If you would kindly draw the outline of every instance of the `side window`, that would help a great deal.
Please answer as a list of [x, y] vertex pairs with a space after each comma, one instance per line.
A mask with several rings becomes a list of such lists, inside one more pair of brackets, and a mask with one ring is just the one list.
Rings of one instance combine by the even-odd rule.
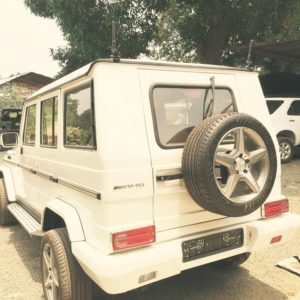
[[267, 100], [267, 106], [270, 114], [272, 114], [282, 105], [284, 101], [282, 100]]
[[30, 105], [32, 106], [28, 106], [26, 110], [26, 119], [25, 124], [24, 135], [23, 140], [24, 144], [33, 145], [35, 144], [35, 136], [36, 118], [36, 105]]
[[295, 102], [294, 100], [290, 107], [288, 111], [288, 115], [295, 115], [300, 116], [300, 100], [296, 100]]
[[53, 147], [57, 146], [57, 97], [54, 97], [41, 102], [41, 145]]
[[65, 94], [65, 126], [64, 124], [65, 145], [70, 147], [91, 148], [95, 148], [96, 146], [95, 140], [94, 123], [94, 118], [91, 86], [86, 86], [76, 90], [69, 92]]
[[158, 144], [164, 148], [182, 147], [184, 144], [189, 134], [195, 126], [203, 120], [207, 116], [232, 111], [234, 110], [234, 105], [232, 93], [228, 89], [222, 88], [215, 88], [214, 102], [211, 87], [196, 87], [198, 88], [181, 87], [157, 86], [153, 89], [152, 102], [152, 106], [154, 121], [154, 125], [156, 132], [156, 137]]

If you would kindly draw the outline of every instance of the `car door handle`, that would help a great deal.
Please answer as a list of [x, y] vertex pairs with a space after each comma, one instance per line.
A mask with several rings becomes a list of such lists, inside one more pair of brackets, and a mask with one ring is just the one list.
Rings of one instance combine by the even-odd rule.
[[294, 122], [296, 121], [292, 119], [290, 120], [288, 121], [290, 122]]

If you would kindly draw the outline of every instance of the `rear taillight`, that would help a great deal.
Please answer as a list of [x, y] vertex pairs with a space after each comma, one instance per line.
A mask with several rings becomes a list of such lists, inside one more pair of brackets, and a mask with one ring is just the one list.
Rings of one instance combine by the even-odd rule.
[[148, 244], [155, 242], [155, 226], [151, 226], [145, 227], [127, 231], [119, 232], [112, 234], [112, 242], [113, 250], [116, 251], [124, 250], [130, 248]]
[[288, 199], [282, 199], [282, 200], [266, 203], [264, 205], [264, 209], [265, 217], [270, 217], [282, 214], [289, 211], [289, 203]]
[[270, 244], [272, 244], [277, 243], [281, 241], [282, 237], [281, 235], [277, 236], [272, 237], [271, 242], [270, 240]]

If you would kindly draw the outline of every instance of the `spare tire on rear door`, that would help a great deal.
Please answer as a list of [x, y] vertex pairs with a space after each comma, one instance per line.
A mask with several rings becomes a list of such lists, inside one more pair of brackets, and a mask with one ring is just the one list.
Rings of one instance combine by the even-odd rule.
[[214, 116], [205, 120], [195, 127], [189, 136], [185, 144], [182, 161], [182, 169], [184, 181], [187, 189], [193, 200], [206, 210], [223, 215], [236, 217], [247, 215], [254, 211], [263, 204], [271, 191], [275, 180], [277, 168], [277, 160], [276, 153], [272, 138], [267, 130], [259, 121], [248, 115], [236, 113], [227, 113]]

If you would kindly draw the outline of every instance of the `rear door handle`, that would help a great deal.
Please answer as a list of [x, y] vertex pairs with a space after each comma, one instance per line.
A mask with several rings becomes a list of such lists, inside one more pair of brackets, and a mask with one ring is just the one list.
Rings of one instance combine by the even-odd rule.
[[290, 120], [288, 121], [290, 122], [294, 122], [296, 121], [292, 119]]

